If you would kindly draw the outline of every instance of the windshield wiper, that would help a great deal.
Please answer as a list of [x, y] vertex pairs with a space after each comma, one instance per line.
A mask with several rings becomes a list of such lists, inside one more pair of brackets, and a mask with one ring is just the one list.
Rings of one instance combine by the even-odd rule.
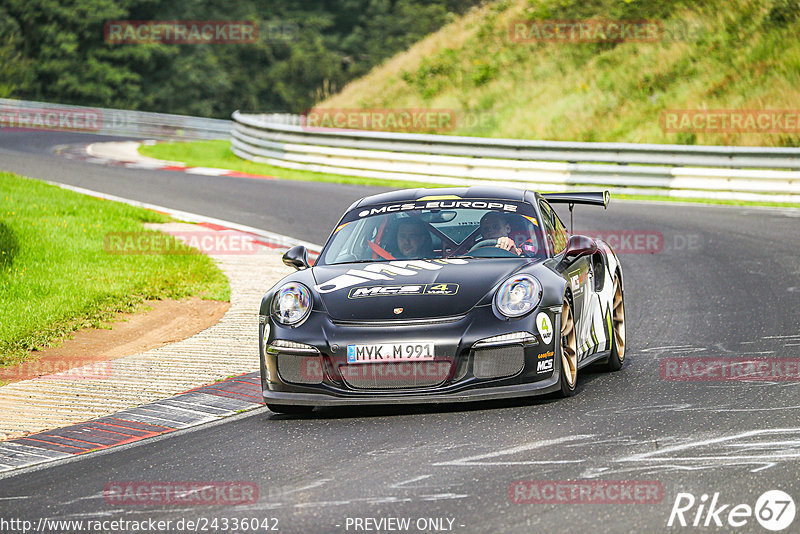
[[334, 265], [355, 264], [380, 262], [395, 261], [393, 260], [388, 260], [381, 258], [376, 259], [356, 260], [344, 261], [328, 264], [329, 265]]
[[326, 265], [362, 264], [360, 263], [390, 262], [391, 261], [425, 261], [437, 259], [449, 259], [453, 258], [464, 259], [475, 259], [480, 257], [465, 255], [460, 255], [458, 256], [449, 256], [445, 258], [422, 258], [412, 259], [406, 258], [390, 260], [385, 259], [381, 258], [375, 259], [357, 260], [345, 261], [328, 264]]

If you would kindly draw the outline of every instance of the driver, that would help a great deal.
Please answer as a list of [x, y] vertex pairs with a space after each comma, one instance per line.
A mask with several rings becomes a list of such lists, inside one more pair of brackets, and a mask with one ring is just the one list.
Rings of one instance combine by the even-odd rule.
[[517, 248], [513, 240], [508, 236], [511, 231], [511, 226], [506, 220], [502, 214], [498, 212], [490, 211], [483, 215], [480, 221], [480, 232], [483, 239], [497, 239], [496, 247], [503, 249], [518, 255], [522, 253], [521, 249]]

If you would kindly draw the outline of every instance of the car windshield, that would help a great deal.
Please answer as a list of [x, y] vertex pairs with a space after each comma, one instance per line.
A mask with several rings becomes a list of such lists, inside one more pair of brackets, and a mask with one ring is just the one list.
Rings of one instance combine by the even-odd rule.
[[[389, 204], [361, 207], [348, 213], [334, 232], [321, 254], [318, 265], [402, 259], [428, 259], [462, 257], [544, 257], [544, 252], [539, 225], [532, 207], [526, 203], [491, 200], [483, 201], [470, 200], [455, 202], [414, 202], [403, 204]], [[509, 251], [497, 246], [500, 238], [507, 238]]]

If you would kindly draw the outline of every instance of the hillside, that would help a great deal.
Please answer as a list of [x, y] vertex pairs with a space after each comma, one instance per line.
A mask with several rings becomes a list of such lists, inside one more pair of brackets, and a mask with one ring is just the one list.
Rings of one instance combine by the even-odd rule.
[[[646, 2], [642, 0], [502, 0], [475, 9], [377, 67], [317, 106], [328, 108], [427, 108], [456, 110], [457, 127], [439, 133], [552, 140], [789, 146], [800, 146], [800, 121], [796, 120], [800, 101], [800, 4], [799, 0]], [[660, 26], [659, 40], [647, 42], [522, 42], [512, 38], [511, 23], [518, 21], [575, 20], [652, 20]], [[732, 132], [723, 130], [706, 115], [700, 128], [683, 125], [675, 131], [661, 130], [665, 112], [675, 110], [733, 110], [744, 113], [744, 122]], [[795, 110], [782, 114], [778, 122], [753, 122], [760, 110]]]
[[453, 20], [481, 0], [351, 0], [334, 2], [323, 0], [235, 0], [71, 0], [65, 3], [48, 0], [0, 0], [0, 96], [48, 102], [228, 118], [235, 109], [246, 111], [281, 111], [298, 113], [367, 72], [373, 66]]

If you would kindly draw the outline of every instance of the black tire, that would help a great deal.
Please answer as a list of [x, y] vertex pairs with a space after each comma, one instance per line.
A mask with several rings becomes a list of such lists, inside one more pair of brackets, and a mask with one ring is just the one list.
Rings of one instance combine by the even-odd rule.
[[575, 394], [577, 381], [577, 344], [574, 325], [574, 318], [571, 305], [565, 296], [562, 304], [560, 342], [558, 350], [558, 354], [561, 362], [560, 369], [560, 389], [559, 396], [564, 397], [569, 397]]
[[611, 340], [611, 350], [606, 367], [607, 370], [613, 372], [620, 370], [624, 363], [626, 343], [626, 336], [624, 296], [618, 275], [614, 280], [611, 316], [612, 325], [610, 334]]
[[269, 410], [278, 414], [298, 415], [310, 413], [314, 407], [312, 406], [290, 405], [275, 404], [271, 403], [267, 403], [266, 405]]

